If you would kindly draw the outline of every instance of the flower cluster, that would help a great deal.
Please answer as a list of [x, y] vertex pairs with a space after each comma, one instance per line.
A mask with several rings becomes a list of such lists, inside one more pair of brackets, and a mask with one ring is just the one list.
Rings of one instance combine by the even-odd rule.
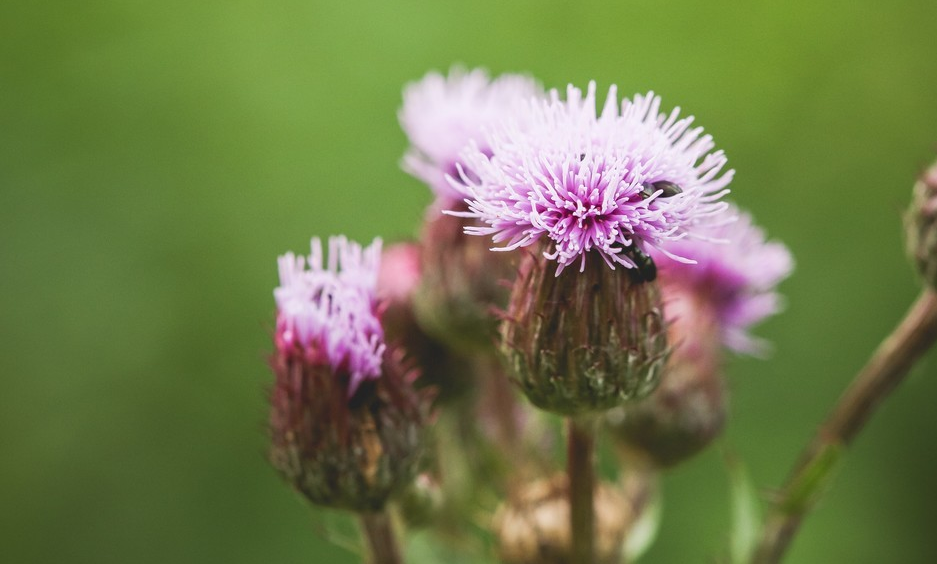
[[[723, 152], [677, 108], [665, 111], [654, 92], [621, 100], [613, 85], [602, 103], [595, 84], [545, 92], [533, 78], [457, 68], [446, 75], [432, 73], [405, 88], [399, 121], [410, 142], [401, 166], [435, 193], [417, 241], [383, 248], [379, 238], [365, 247], [341, 237], [312, 241], [309, 256], [280, 256], [270, 421], [270, 460], [284, 478], [312, 503], [360, 512], [373, 550], [385, 562], [400, 562], [384, 510], [396, 500], [409, 524], [445, 522], [447, 529], [478, 508], [467, 504], [482, 489], [509, 500], [500, 511], [500, 553], [507, 562], [618, 562], [629, 528], [644, 509], [651, 485], [621, 493], [617, 484], [595, 487], [593, 461], [599, 420], [612, 432], [620, 452], [644, 472], [671, 467], [705, 448], [722, 430], [726, 416], [723, 364], [726, 348], [757, 353], [761, 344], [747, 333], [753, 324], [781, 309], [775, 286], [791, 272], [793, 260], [783, 244], [768, 241], [749, 216], [723, 200], [733, 176]], [[530, 405], [569, 418], [567, 475], [549, 480], [551, 429], [524, 415]], [[551, 522], [549, 539], [539, 539], [535, 530], [544, 518]], [[431, 401], [443, 424], [432, 428]], [[518, 402], [514, 391], [525, 394], [530, 403]], [[429, 444], [424, 441], [425, 430], [437, 434]]]
[[[557, 272], [578, 261], [582, 270], [588, 253], [595, 250], [610, 267], [638, 268], [651, 247], [663, 250], [665, 242], [696, 236], [696, 224], [723, 211], [725, 204], [719, 202], [734, 171], [719, 174], [727, 161], [722, 151], [715, 151], [711, 136], [702, 134], [702, 128], [691, 128], [693, 117], [679, 118], [679, 107], [668, 114], [660, 113], [661, 99], [652, 93], [618, 103], [616, 87], [611, 87], [601, 112], [596, 110], [596, 87], [593, 81], [584, 96], [580, 90], [570, 85], [564, 101], [554, 89], [547, 100], [532, 99], [518, 106], [514, 115], [489, 132], [483, 145], [474, 141], [461, 155], [470, 174], [463, 168], [450, 185], [463, 191], [470, 210], [453, 214], [479, 220], [487, 225], [466, 227], [467, 234], [490, 235], [507, 250], [528, 246], [545, 237], [550, 243], [545, 256], [558, 262]], [[693, 257], [678, 257], [690, 263]]]
[[377, 239], [365, 249], [341, 236], [329, 238], [329, 254], [327, 263], [320, 239], [312, 238], [309, 258], [287, 253], [279, 258], [280, 285], [274, 292], [278, 310], [276, 340], [280, 352], [300, 351], [309, 363], [329, 365], [335, 373], [349, 374], [348, 395], [353, 395], [362, 381], [377, 378], [381, 372], [381, 362], [385, 348], [382, 327], [376, 315], [375, 287], [380, 260], [381, 240]]

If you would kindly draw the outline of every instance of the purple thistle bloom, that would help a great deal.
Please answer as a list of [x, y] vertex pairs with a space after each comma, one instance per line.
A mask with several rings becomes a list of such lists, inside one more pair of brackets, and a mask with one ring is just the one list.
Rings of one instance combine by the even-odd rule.
[[403, 159], [403, 166], [406, 171], [429, 185], [444, 206], [462, 199], [461, 193], [452, 187], [446, 179], [447, 175], [456, 176], [460, 152], [472, 139], [478, 143], [479, 150], [488, 152], [483, 135], [484, 129], [509, 115], [514, 104], [518, 101], [542, 95], [542, 89], [532, 78], [520, 75], [506, 74], [492, 80], [483, 69], [469, 71], [456, 67], [451, 70], [448, 77], [435, 72], [427, 74], [421, 81], [409, 84], [405, 89], [399, 119], [411, 145]]
[[276, 345], [284, 355], [295, 351], [301, 353], [305, 362], [330, 366], [334, 373], [344, 372], [349, 375], [348, 396], [352, 396], [362, 381], [380, 377], [382, 357], [385, 349], [383, 330], [375, 312], [376, 306], [375, 289], [380, 260], [381, 240], [377, 239], [364, 249], [358, 244], [340, 236], [329, 238], [329, 255], [326, 263], [320, 238], [312, 238], [309, 259], [288, 253], [279, 257], [280, 286], [273, 290], [277, 305]]
[[[549, 100], [531, 100], [517, 107], [514, 115], [489, 132], [483, 143], [475, 142], [461, 154], [465, 167], [449, 184], [462, 191], [470, 211], [449, 213], [462, 217], [475, 218], [488, 225], [466, 227], [466, 234], [491, 235], [495, 243], [506, 243], [500, 250], [529, 246], [544, 237], [550, 242], [543, 255], [558, 262], [557, 273], [578, 260], [582, 272], [589, 251], [597, 251], [609, 267], [637, 268], [634, 253], [662, 247], [666, 242], [694, 236], [699, 222], [724, 210], [725, 204], [718, 201], [725, 193], [734, 171], [718, 175], [727, 161], [722, 151], [715, 151], [711, 136], [702, 134], [702, 128], [690, 128], [693, 117], [679, 118], [679, 107], [668, 114], [660, 114], [660, 98], [651, 93], [618, 103], [616, 87], [612, 86], [600, 114], [596, 110], [595, 82], [591, 82], [584, 98], [580, 90], [569, 85], [565, 102], [554, 89]], [[692, 256], [674, 258], [691, 263]]]
[[[766, 241], [765, 232], [753, 223], [750, 215], [731, 206], [725, 211], [725, 221], [713, 222], [703, 233], [714, 242], [685, 239], [667, 244], [662, 251], [653, 255], [658, 264], [665, 299], [668, 303], [679, 302], [667, 311], [671, 319], [680, 307], [681, 295], [692, 294], [695, 302], [711, 308], [720, 327], [724, 345], [739, 353], [757, 354], [766, 350], [766, 343], [749, 335], [748, 330], [755, 324], [781, 310], [782, 298], [775, 290], [776, 286], [793, 271], [793, 258], [783, 243]], [[687, 265], [666, 256], [665, 252], [673, 255], [693, 257], [698, 264]]]

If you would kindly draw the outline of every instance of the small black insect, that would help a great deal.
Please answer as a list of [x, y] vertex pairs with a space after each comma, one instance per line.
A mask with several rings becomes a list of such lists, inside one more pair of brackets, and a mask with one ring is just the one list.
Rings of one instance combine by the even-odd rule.
[[650, 282], [655, 281], [657, 274], [657, 268], [655, 263], [651, 257], [633, 245], [624, 252], [637, 266], [629, 270], [632, 280], [637, 283]]
[[661, 191], [660, 198], [670, 198], [683, 192], [682, 188], [678, 185], [669, 181], [664, 180], [651, 183], [649, 182], [642, 183], [642, 189], [640, 193], [645, 200], [658, 191]]

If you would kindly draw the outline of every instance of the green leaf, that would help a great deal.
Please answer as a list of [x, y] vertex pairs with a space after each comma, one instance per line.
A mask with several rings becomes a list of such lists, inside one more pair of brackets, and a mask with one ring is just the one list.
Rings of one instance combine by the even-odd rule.
[[662, 497], [658, 488], [654, 488], [651, 498], [638, 519], [633, 525], [625, 541], [624, 552], [626, 562], [635, 562], [650, 548], [656, 538], [662, 515]]

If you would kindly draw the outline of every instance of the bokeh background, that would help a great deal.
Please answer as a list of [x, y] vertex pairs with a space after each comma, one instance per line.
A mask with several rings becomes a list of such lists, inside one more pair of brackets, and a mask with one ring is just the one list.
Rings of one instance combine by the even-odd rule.
[[[125, 563], [130, 562], [355, 562], [353, 554], [322, 539], [321, 528], [335, 518], [309, 511], [264, 462], [267, 371], [277, 254], [307, 248], [309, 236], [345, 233], [356, 239], [397, 239], [415, 234], [430, 193], [398, 169], [405, 142], [396, 118], [403, 84], [455, 63], [531, 73], [550, 86], [617, 83], [624, 94], [654, 90], [699, 119], [738, 172], [732, 197], [794, 251], [799, 270], [783, 287], [789, 309], [758, 331], [777, 345], [771, 360], [736, 359], [731, 364], [732, 418], [725, 443], [745, 459], [755, 483], [769, 496], [840, 391], [913, 300], [919, 286], [903, 256], [900, 219], [913, 179], [937, 151], [937, 4], [930, 0], [794, 2], [564, 2], [553, 0], [427, 2], [282, 0], [46, 1], [5, 0], [0, 6], [0, 540], [5, 562]], [[832, 490], [796, 541], [788, 561], [796, 563], [928, 563], [937, 560], [937, 418], [937, 355], [931, 353], [877, 415], [851, 450]], [[714, 449], [666, 477], [663, 527], [647, 563], [709, 562], [724, 553], [729, 528], [728, 485], [720, 454]]]

